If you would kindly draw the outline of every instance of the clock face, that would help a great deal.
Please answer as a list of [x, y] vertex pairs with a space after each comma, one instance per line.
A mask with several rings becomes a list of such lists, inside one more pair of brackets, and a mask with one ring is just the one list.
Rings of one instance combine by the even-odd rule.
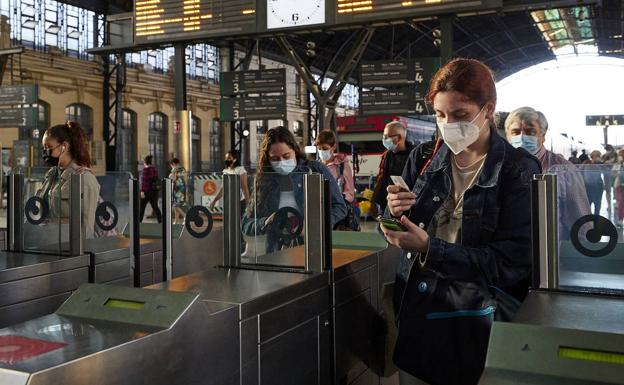
[[284, 28], [320, 24], [325, 22], [325, 0], [267, 0], [267, 29]]

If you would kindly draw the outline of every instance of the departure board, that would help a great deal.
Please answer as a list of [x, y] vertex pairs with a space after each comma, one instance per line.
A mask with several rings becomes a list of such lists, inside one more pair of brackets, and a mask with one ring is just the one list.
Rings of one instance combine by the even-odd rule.
[[175, 40], [186, 40], [200, 37], [223, 36], [233, 36], [256, 32], [256, 0], [136, 0], [134, 10], [134, 43], [159, 42], [167, 42]]
[[406, 17], [448, 13], [477, 8], [482, 6], [486, 3], [501, 4], [501, 0], [475, 0], [473, 1], [467, 0], [363, 0], [336, 0], [336, 24], [360, 23], [369, 21], [380, 20], [387, 20], [400, 19]]
[[502, 0], [312, 0], [300, 2], [293, 0], [134, 0], [134, 40], [135, 44], [156, 43], [168, 43], [178, 41], [189, 41], [222, 37], [250, 36], [274, 32], [275, 29], [301, 31], [335, 27], [343, 28], [347, 25], [357, 26], [377, 21], [407, 20], [411, 17], [437, 15], [476, 10], [496, 9], [502, 5]]
[[285, 92], [286, 88], [286, 74], [285, 69], [277, 69], [249, 71], [221, 72], [220, 76], [221, 94], [227, 96], [242, 95], [252, 93], [262, 93]]
[[361, 94], [360, 106], [362, 115], [393, 114], [409, 114], [414, 112], [414, 108], [413, 93], [406, 89], [401, 90], [371, 91], [362, 91]]
[[272, 96], [254, 97], [221, 98], [221, 121], [248, 120], [284, 119], [286, 119], [287, 114], [286, 94]]

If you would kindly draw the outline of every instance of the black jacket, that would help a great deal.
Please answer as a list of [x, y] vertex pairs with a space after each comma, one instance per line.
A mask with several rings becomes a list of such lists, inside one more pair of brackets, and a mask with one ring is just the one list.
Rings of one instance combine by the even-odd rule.
[[374, 190], [374, 196], [373, 201], [381, 206], [383, 212], [387, 203], [387, 192], [386, 188], [393, 183], [390, 176], [395, 175], [402, 175], [403, 170], [409, 158], [410, 154], [415, 147], [411, 142], [406, 141], [406, 150], [394, 152], [386, 150], [381, 158], [383, 163], [380, 168], [380, 174], [378, 177]]

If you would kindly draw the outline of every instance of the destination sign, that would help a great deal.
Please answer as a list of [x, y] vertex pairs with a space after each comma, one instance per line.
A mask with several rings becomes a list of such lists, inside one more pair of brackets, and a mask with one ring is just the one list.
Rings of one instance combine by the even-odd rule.
[[4, 86], [0, 87], [0, 105], [32, 104], [37, 103], [38, 101], [38, 89], [37, 85], [20, 85], [18, 86]]
[[393, 60], [391, 61], [379, 61], [364, 63], [360, 66], [361, 72], [361, 86], [365, 87], [385, 85], [406, 85], [414, 82], [414, 75], [413, 68], [407, 60]]
[[367, 62], [363, 63], [360, 67], [361, 87], [387, 86], [398, 86], [414, 84], [426, 90], [434, 73], [440, 66], [440, 62], [439, 58], [415, 58], [417, 59], [399, 60], [394, 60]]
[[362, 91], [360, 106], [362, 115], [385, 114], [408, 114], [413, 112], [413, 108], [409, 108], [413, 105], [413, 93], [408, 89], [400, 89], [402, 90], [366, 91]]
[[37, 122], [38, 114], [38, 109], [29, 107], [27, 108], [4, 108], [0, 109], [0, 128], [27, 127], [35, 127]]
[[287, 119], [286, 94], [274, 96], [253, 97], [221, 98], [221, 121], [248, 120], [283, 119]]
[[262, 93], [285, 92], [286, 88], [286, 73], [285, 69], [276, 69], [272, 70], [249, 71], [235, 72], [222, 72], [220, 81], [221, 87], [221, 95], [229, 96], [253, 93]]
[[361, 92], [361, 99], [360, 106], [362, 115], [389, 114], [427, 115], [432, 114], [422, 96], [412, 87], [393, 90], [381, 90], [369, 91], [365, 90]]
[[590, 116], [586, 116], [586, 126], [613, 126], [624, 125], [624, 115], [592, 115]]
[[134, 43], [161, 41], [165, 42], [180, 39], [190, 39], [198, 37], [221, 36], [232, 36], [244, 33], [251, 33], [256, 32], [256, 0], [135, 0], [134, 7]]

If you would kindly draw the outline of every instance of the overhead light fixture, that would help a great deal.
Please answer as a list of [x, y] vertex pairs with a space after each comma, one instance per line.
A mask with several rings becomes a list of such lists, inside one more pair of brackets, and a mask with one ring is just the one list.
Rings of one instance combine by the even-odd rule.
[[51, 24], [51, 25], [47, 27], [46, 32], [54, 34], [57, 34], [61, 29], [61, 27], [55, 24]]
[[77, 39], [80, 38], [81, 34], [81, 32], [77, 30], [74, 30], [68, 34], [68, 37]]
[[247, 129], [246, 129], [242, 131], [242, 136], [246, 138], [247, 137], [250, 135], [250, 131]]
[[32, 19], [27, 19], [22, 25], [23, 27], [28, 28], [35, 28], [38, 24], [38, 22], [36, 20]]

